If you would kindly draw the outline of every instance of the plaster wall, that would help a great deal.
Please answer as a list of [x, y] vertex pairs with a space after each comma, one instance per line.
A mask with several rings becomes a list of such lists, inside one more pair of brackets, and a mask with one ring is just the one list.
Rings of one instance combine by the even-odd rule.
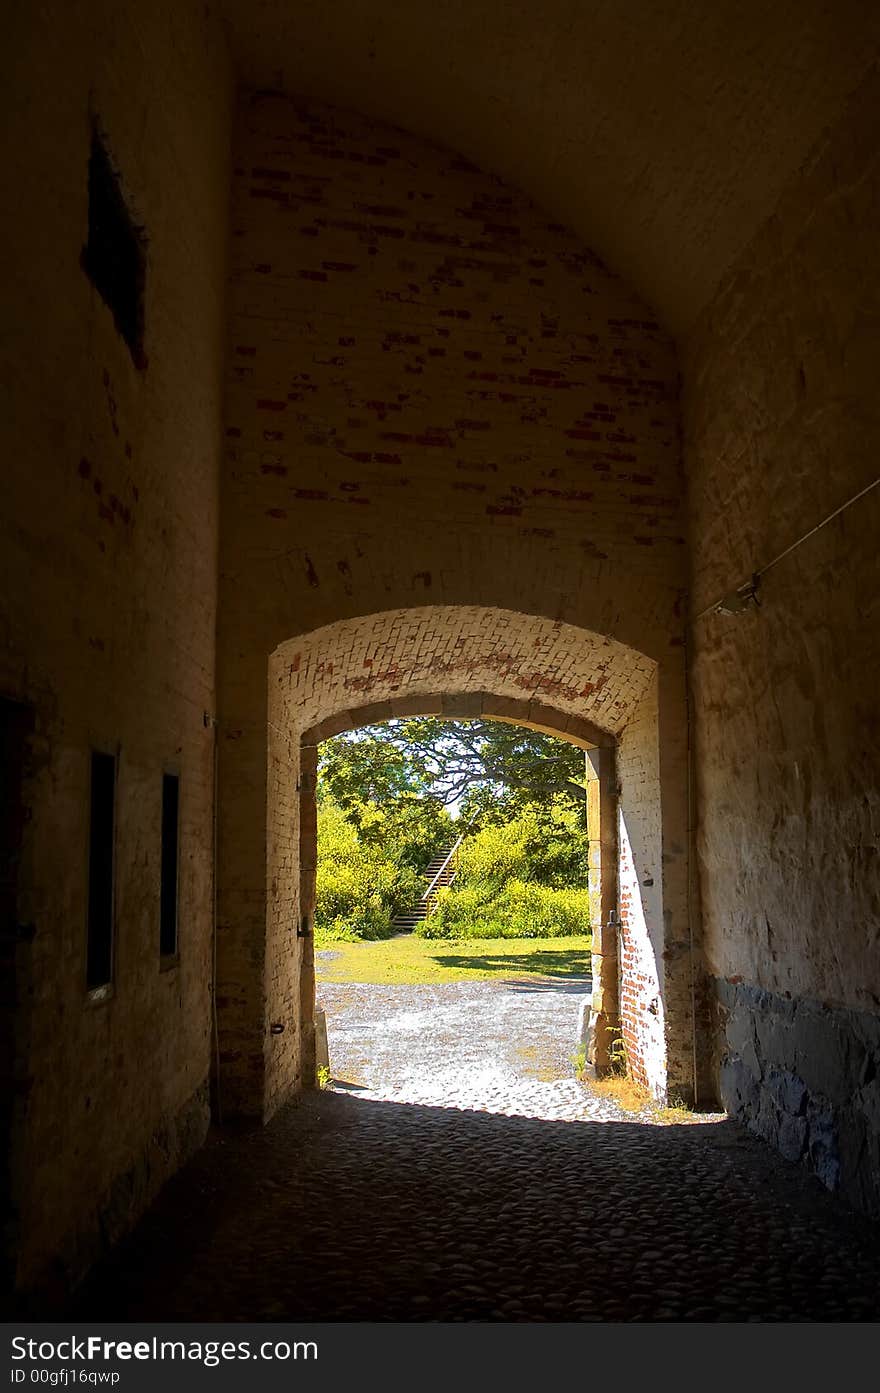
[[[0, 258], [7, 269], [0, 361], [2, 404], [0, 692], [33, 707], [34, 733], [28, 745], [25, 831], [18, 897], [16, 1099], [13, 1195], [19, 1283], [76, 1278], [104, 1243], [124, 1232], [163, 1181], [201, 1140], [207, 1124], [210, 1012], [212, 738], [202, 714], [213, 710], [219, 448], [229, 145], [229, 79], [223, 42], [201, 6], [169, 2], [134, 8], [92, 0], [77, 6], [13, 5], [6, 15], [2, 131], [4, 180], [16, 193], [16, 214], [0, 222]], [[138, 367], [79, 263], [88, 227], [87, 171], [93, 119], [102, 131], [133, 215], [147, 233], [145, 367]], [[87, 1000], [85, 963], [90, 748], [117, 753], [114, 993], [98, 1005]], [[165, 769], [181, 774], [179, 961], [160, 972], [158, 926], [161, 787]]]
[[[708, 969], [715, 996], [726, 1097], [730, 1107], [795, 1159], [805, 1158], [832, 1187], [839, 1185], [860, 1203], [877, 1207], [880, 1169], [880, 1114], [877, 1109], [880, 907], [880, 724], [877, 705], [880, 490], [874, 490], [774, 566], [762, 580], [759, 607], [735, 619], [709, 614], [693, 623], [693, 683], [701, 890]], [[874, 71], [787, 190], [776, 210], [729, 275], [688, 346], [684, 405], [693, 551], [693, 606], [697, 614], [764, 566], [876, 478], [880, 441], [875, 356], [880, 303], [876, 271], [880, 169], [876, 139], [880, 86]]]

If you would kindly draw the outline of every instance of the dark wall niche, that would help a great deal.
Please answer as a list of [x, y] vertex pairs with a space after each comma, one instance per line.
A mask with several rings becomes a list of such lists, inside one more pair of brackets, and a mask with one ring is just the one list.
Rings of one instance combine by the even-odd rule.
[[144, 320], [144, 295], [146, 272], [146, 239], [143, 229], [134, 222], [124, 198], [119, 178], [100, 133], [96, 130], [92, 133], [88, 170], [88, 239], [81, 258], [83, 269], [113, 315], [117, 329], [127, 345], [137, 368], [147, 367], [143, 350]]
[[179, 862], [179, 775], [164, 773], [162, 787], [160, 922], [160, 952], [163, 957], [176, 955], [178, 948], [178, 884]]
[[116, 757], [101, 751], [92, 751], [91, 758], [87, 942], [87, 988], [91, 991], [112, 984], [114, 964], [114, 908]]

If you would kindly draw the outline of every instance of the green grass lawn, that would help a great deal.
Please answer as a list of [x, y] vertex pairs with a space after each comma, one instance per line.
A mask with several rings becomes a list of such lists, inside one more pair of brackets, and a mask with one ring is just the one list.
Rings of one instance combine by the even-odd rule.
[[316, 947], [316, 973], [319, 982], [382, 984], [429, 984], [459, 981], [493, 980], [500, 977], [525, 978], [535, 975], [558, 978], [589, 974], [591, 940], [589, 936], [529, 939], [428, 940], [412, 934], [384, 940], [354, 943], [326, 941]]

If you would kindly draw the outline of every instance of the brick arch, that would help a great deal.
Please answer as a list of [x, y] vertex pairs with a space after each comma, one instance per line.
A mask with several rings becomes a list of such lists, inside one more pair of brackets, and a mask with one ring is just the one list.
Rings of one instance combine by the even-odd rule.
[[670, 1079], [686, 1093], [691, 1049], [688, 926], [685, 913], [687, 861], [682, 705], [674, 671], [606, 634], [516, 611], [470, 605], [395, 609], [338, 621], [289, 638], [265, 659], [262, 712], [251, 706], [251, 721], [224, 724], [220, 787], [220, 909], [218, 919], [218, 999], [221, 1040], [221, 1094], [225, 1111], [270, 1115], [291, 1090], [309, 1081], [314, 978], [310, 934], [315, 872], [314, 779], [318, 743], [332, 734], [408, 714], [482, 715], [542, 729], [590, 749], [597, 803], [596, 854], [604, 869], [593, 927], [599, 956], [593, 977], [600, 991], [593, 1010], [607, 1018], [617, 1012], [617, 929], [607, 932], [611, 908], [620, 916], [624, 968], [621, 999], [624, 1029], [636, 1069], [659, 1096]]
[[498, 607], [440, 605], [388, 610], [324, 626], [280, 645], [271, 658], [270, 695], [285, 723], [301, 732], [322, 725], [326, 739], [331, 721], [341, 722], [340, 730], [364, 723], [351, 715], [369, 703], [383, 720], [426, 702], [457, 702], [460, 715], [486, 701], [493, 707], [491, 714], [541, 724], [561, 735], [582, 725], [584, 740], [598, 745], [620, 733], [649, 686], [658, 666], [654, 660], [617, 640], [575, 625]]
[[447, 719], [486, 719], [520, 726], [567, 741], [585, 750], [615, 746], [614, 737], [586, 718], [564, 715], [545, 703], [524, 698], [499, 697], [490, 692], [454, 693], [440, 691], [420, 696], [412, 696], [351, 706], [343, 713], [331, 717], [304, 731], [301, 738], [301, 749], [316, 748], [324, 741], [338, 734], [400, 718], [423, 716], [435, 716]]

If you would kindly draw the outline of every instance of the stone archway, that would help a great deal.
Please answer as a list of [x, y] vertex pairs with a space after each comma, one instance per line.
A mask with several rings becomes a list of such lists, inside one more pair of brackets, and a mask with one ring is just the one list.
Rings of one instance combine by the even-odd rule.
[[692, 946], [687, 911], [686, 783], [684, 705], [675, 702], [678, 684], [662, 664], [626, 645], [574, 625], [498, 608], [475, 606], [422, 606], [338, 621], [280, 644], [268, 661], [268, 709], [262, 723], [224, 731], [227, 747], [238, 748], [239, 794], [262, 802], [266, 822], [242, 832], [241, 804], [234, 808], [220, 778], [221, 892], [218, 946], [218, 1002], [220, 1021], [220, 1082], [225, 1112], [268, 1117], [291, 1092], [309, 1082], [312, 973], [310, 923], [314, 889], [314, 831], [310, 824], [316, 748], [319, 741], [343, 730], [405, 714], [485, 715], [534, 726], [596, 750], [597, 860], [604, 842], [606, 874], [594, 924], [597, 943], [597, 1012], [617, 1012], [616, 962], [620, 956], [620, 1012], [629, 1055], [638, 1077], [661, 1098], [670, 1087], [689, 1097], [693, 1080]]

